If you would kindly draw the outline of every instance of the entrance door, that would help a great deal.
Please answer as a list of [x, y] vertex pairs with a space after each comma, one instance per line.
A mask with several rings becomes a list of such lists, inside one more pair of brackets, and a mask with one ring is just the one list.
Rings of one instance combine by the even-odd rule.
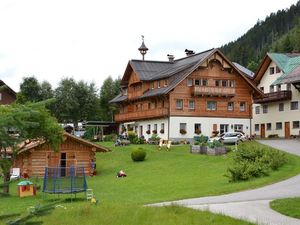
[[220, 124], [220, 134], [227, 132], [228, 132], [229, 125], [227, 124]]
[[61, 169], [61, 176], [66, 176], [66, 153], [61, 153], [60, 165]]
[[261, 124], [261, 128], [260, 135], [261, 138], [265, 138], [265, 124]]
[[285, 122], [285, 138], [288, 139], [290, 138], [290, 122]]
[[143, 126], [138, 127], [140, 128], [139, 131], [139, 137], [142, 137], [143, 135]]

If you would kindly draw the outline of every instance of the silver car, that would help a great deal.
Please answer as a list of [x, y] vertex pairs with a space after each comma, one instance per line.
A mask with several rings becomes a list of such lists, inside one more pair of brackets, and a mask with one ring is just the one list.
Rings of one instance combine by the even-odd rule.
[[220, 136], [219, 141], [225, 144], [233, 144], [237, 143], [241, 141], [244, 141], [246, 139], [243, 133], [239, 132], [228, 132], [224, 133]]

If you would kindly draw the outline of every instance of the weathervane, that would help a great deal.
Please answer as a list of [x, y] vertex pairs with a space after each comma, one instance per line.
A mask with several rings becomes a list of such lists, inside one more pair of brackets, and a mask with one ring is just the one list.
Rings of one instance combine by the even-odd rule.
[[144, 62], [144, 55], [147, 53], [148, 49], [145, 45], [144, 42], [144, 35], [141, 35], [142, 39], [142, 44], [138, 49], [142, 55], [142, 59]]

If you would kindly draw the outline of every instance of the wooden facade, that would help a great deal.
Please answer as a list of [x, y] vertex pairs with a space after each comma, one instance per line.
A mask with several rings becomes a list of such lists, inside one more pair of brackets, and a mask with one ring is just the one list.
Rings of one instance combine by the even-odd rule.
[[58, 152], [54, 152], [48, 144], [44, 144], [35, 142], [30, 144], [20, 151], [16, 157], [14, 161], [13, 167], [20, 168], [21, 174], [27, 173], [31, 177], [37, 176], [39, 177], [44, 176], [45, 167], [69, 167], [73, 166], [80, 167], [84, 167], [86, 176], [92, 174], [91, 160], [96, 161], [95, 152], [106, 152], [107, 149], [82, 139], [69, 134], [65, 133], [63, 142], [60, 146]]
[[2, 90], [0, 90], [0, 105], [5, 105], [13, 103], [16, 99], [16, 93], [1, 80], [0, 81], [0, 87], [4, 86], [4, 85], [7, 87]]
[[[126, 90], [127, 100], [119, 103], [119, 112], [115, 116], [115, 121], [120, 123], [128, 121], [134, 121], [157, 118], [162, 118], [172, 116], [182, 116], [236, 118], [252, 118], [252, 110], [253, 94], [259, 96], [258, 92], [248, 79], [244, 76], [218, 51], [208, 58], [178, 84], [169, 92], [163, 95], [158, 95], [146, 98], [140, 98], [144, 93], [166, 87], [172, 83], [175, 78], [171, 76], [167, 78], [148, 81], [141, 81], [135, 71], [131, 70], [126, 74], [127, 84]], [[209, 101], [215, 101], [217, 106], [215, 110], [210, 110], [206, 108]], [[176, 100], [182, 100], [183, 104], [183, 108], [179, 109], [176, 106]], [[194, 101], [194, 109], [189, 107], [189, 101]], [[228, 110], [228, 104], [234, 104], [232, 109]], [[205, 79], [205, 84], [201, 82]], [[215, 86], [218, 82], [219, 86]], [[241, 109], [241, 104], [244, 107]], [[127, 68], [127, 72], [130, 70]], [[193, 82], [190, 84], [187, 82]]]

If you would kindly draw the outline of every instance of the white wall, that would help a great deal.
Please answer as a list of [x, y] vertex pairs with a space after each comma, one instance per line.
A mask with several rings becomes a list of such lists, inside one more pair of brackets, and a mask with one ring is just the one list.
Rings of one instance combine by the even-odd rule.
[[[220, 130], [220, 124], [228, 124], [229, 130], [227, 131], [234, 131], [234, 125], [237, 124], [242, 124], [243, 126], [243, 132], [245, 132], [245, 134], [250, 136], [250, 119], [230, 118], [224, 118], [202, 117], [170, 117], [170, 139], [177, 139], [181, 140], [186, 139], [191, 139], [196, 135], [198, 135], [194, 133], [194, 124], [196, 123], [200, 123], [201, 125], [201, 130], [203, 135], [207, 136], [211, 136], [213, 129], [213, 124], [217, 124], [217, 128], [219, 132]], [[180, 128], [180, 123], [186, 123], [187, 125], [187, 132], [184, 136], [179, 132]]]
[[[300, 92], [291, 85], [292, 96], [292, 100], [290, 101], [281, 101], [269, 103], [265, 103], [268, 105], [268, 113], [263, 114], [263, 108], [262, 108], [264, 104], [253, 104], [253, 108], [252, 133], [259, 135], [261, 134], [261, 124], [265, 124], [265, 138], [272, 134], [277, 134], [281, 137], [285, 137], [285, 131], [284, 122], [290, 122], [290, 135], [299, 135], [299, 129], [293, 129], [293, 121], [300, 121]], [[269, 68], [272, 67], [276, 68], [276, 64], [272, 61], [262, 78], [257, 88], [264, 86], [264, 93], [269, 93], [269, 87], [278, 77], [282, 75], [282, 72], [276, 74], [276, 69], [275, 74], [271, 75], [269, 73]], [[299, 109], [297, 110], [291, 110], [290, 108], [291, 101], [297, 101], [298, 101], [298, 105]], [[282, 130], [276, 130], [276, 122], [282, 122]], [[284, 111], [279, 112], [279, 103], [284, 103]], [[255, 108], [256, 106], [260, 106], [260, 113], [256, 115]], [[267, 123], [271, 123], [271, 129], [267, 131]], [[259, 124], [259, 130], [255, 132], [255, 124]], [[281, 85], [281, 90], [286, 90], [286, 84]], [[277, 87], [274, 87], [274, 91], [277, 91]]]

